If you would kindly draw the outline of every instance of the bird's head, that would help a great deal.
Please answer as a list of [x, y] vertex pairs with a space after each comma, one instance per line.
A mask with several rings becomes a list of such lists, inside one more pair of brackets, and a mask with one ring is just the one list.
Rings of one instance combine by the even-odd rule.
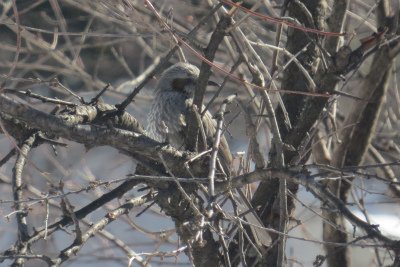
[[[157, 88], [158, 92], [170, 92], [168, 91], [179, 92], [189, 96], [193, 96], [199, 75], [199, 69], [195, 66], [188, 63], [181, 62], [176, 64], [175, 64], [163, 72], [157, 84]], [[215, 85], [215, 82], [210, 82], [210, 85]]]

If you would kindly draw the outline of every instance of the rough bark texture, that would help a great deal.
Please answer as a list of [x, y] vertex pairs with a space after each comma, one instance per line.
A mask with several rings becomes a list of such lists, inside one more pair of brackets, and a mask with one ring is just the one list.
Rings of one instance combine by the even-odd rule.
[[[331, 165], [340, 168], [348, 166], [353, 166], [362, 165], [367, 151], [372, 139], [389, 84], [392, 68], [393, 59], [389, 55], [389, 49], [382, 47], [375, 56], [371, 64], [371, 68], [360, 93], [359, 98], [366, 99], [370, 102], [362, 101], [356, 101], [352, 109], [346, 119], [343, 126], [346, 127], [340, 134], [341, 143], [337, 145], [332, 158]], [[340, 248], [330, 245], [324, 245], [328, 255], [333, 255], [327, 259], [328, 267], [336, 267], [351, 266], [349, 248]], [[331, 225], [324, 221], [323, 230], [323, 237], [325, 241], [341, 243], [348, 243], [348, 237], [346, 233]], [[343, 202], [348, 203], [351, 187], [351, 183], [340, 181], [331, 181], [326, 184]], [[335, 225], [346, 228], [345, 220], [342, 214], [335, 212], [324, 211], [323, 214]], [[385, 9], [386, 1], [381, 1], [378, 7], [378, 25], [390, 27], [389, 23], [383, 24], [388, 20], [388, 13]], [[381, 15], [386, 13], [386, 16]], [[389, 30], [393, 31], [393, 28]]]
[[[307, 133], [316, 120], [327, 100], [320, 100], [322, 105], [314, 105], [311, 112], [315, 114], [313, 117], [307, 116], [307, 125], [302, 120], [302, 116], [307, 98], [302, 96], [289, 94], [283, 96], [283, 101], [288, 113], [289, 118], [292, 128], [290, 129], [287, 124], [280, 108], [277, 109], [276, 114], [283, 143], [298, 148]], [[261, 206], [260, 211], [260, 217], [265, 225], [278, 229], [279, 223], [279, 210], [277, 202], [278, 198], [277, 194], [279, 185], [279, 181], [263, 181], [255, 193], [252, 202], [253, 206]], [[291, 1], [288, 8], [290, 16], [295, 18], [303, 24], [310, 28], [323, 29], [324, 25], [325, 9], [325, 1]], [[294, 90], [312, 93], [313, 89], [304, 75], [295, 64], [290, 64], [284, 72], [282, 87], [285, 90]], [[311, 42], [309, 38], [313, 38], [315, 42], [319, 42], [319, 37], [314, 34], [308, 34], [296, 29], [289, 29], [286, 48], [294, 55]], [[310, 44], [306, 52], [300, 55], [298, 59], [307, 70], [311, 76], [315, 75], [319, 62], [317, 49], [314, 44]], [[277, 252], [278, 246], [275, 245], [266, 258], [265, 262], [259, 265], [266, 264], [269, 266], [277, 266]], [[295, 206], [294, 199], [288, 196], [288, 204], [287, 208], [289, 216], [293, 213]], [[284, 156], [285, 162], [290, 163], [293, 158], [298, 153], [290, 151], [285, 151]], [[287, 187], [293, 194], [297, 194], [298, 185], [291, 183], [289, 180]], [[271, 159], [270, 165], [275, 166], [274, 151], [270, 152]], [[303, 124], [303, 128], [298, 126]], [[269, 196], [266, 201], [265, 196]]]

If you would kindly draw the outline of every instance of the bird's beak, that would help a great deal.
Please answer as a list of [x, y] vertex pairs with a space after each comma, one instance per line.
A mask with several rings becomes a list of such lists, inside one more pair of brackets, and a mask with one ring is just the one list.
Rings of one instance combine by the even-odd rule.
[[220, 87], [221, 85], [213, 81], [208, 81], [207, 85], [210, 86], [216, 86]]

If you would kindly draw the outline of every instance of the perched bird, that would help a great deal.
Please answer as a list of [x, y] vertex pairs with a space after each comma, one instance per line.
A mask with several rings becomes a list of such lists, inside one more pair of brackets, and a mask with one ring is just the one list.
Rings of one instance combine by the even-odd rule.
[[[196, 85], [199, 75], [199, 69], [195, 66], [191, 64], [182, 62], [174, 65], [163, 72], [156, 85], [155, 96], [148, 117], [148, 123], [147, 130], [148, 136], [160, 142], [168, 141], [170, 145], [177, 149], [185, 150], [185, 132], [187, 125], [187, 118], [189, 110], [193, 103], [193, 98]], [[214, 137], [216, 130], [216, 122], [208, 110], [202, 118], [202, 121], [208, 147], [212, 146]], [[226, 139], [222, 135], [218, 155], [225, 172], [230, 173], [232, 169], [231, 167], [232, 159], [231, 154]], [[218, 85], [213, 82], [209, 82], [209, 85]]]
[[[187, 63], [178, 63], [165, 70], [162, 74], [156, 85], [155, 96], [148, 117], [147, 133], [149, 137], [161, 142], [168, 141], [171, 146], [181, 150], [185, 150], [185, 132], [187, 125], [187, 119], [189, 110], [193, 103], [194, 92], [199, 75], [199, 69], [194, 65]], [[238, 195], [235, 197], [241, 209], [245, 214], [246, 219], [251, 223], [250, 227], [255, 236], [257, 236], [257, 243], [269, 246], [272, 241], [267, 231], [262, 228], [262, 223], [246, 198], [241, 189], [237, 189]], [[234, 170], [232, 167], [232, 157], [225, 137], [221, 135], [221, 139], [218, 156], [225, 173], [229, 175], [234, 175]], [[208, 147], [213, 145], [217, 124], [208, 111], [202, 116], [202, 121]], [[217, 85], [214, 83], [209, 81], [209, 85]]]

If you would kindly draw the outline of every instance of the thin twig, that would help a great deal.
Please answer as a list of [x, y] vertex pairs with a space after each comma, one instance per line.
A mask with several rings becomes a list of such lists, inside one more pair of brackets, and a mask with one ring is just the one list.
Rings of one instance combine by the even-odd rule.
[[236, 96], [237, 95], [232, 95], [225, 99], [219, 110], [215, 116], [217, 120], [217, 125], [215, 134], [214, 139], [214, 143], [212, 149], [210, 161], [210, 169], [208, 177], [209, 181], [209, 187], [210, 185], [209, 193], [210, 197], [214, 197], [215, 196], [214, 187], [214, 181], [216, 170], [216, 165], [219, 148], [222, 134], [223, 122], [224, 113], [226, 112], [226, 108], [228, 104], [232, 103], [232, 102]]

